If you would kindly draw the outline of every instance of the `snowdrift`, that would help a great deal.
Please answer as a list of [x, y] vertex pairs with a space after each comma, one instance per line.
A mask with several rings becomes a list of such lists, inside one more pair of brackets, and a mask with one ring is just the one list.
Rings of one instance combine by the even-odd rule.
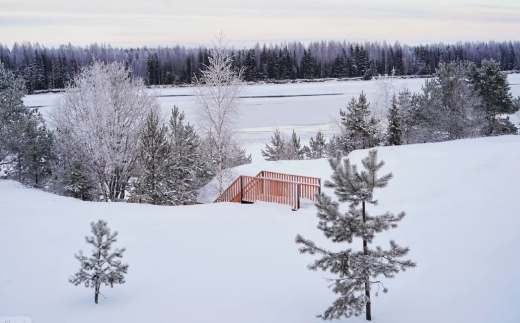
[[[331, 277], [328, 273], [307, 271], [306, 266], [315, 258], [299, 254], [294, 239], [297, 233], [331, 248], [361, 248], [356, 245], [332, 245], [315, 229], [317, 222], [313, 205], [293, 213], [288, 206], [264, 203], [245, 205], [226, 203], [171, 207], [118, 203], [105, 204], [80, 201], [26, 188], [13, 181], [0, 180], [0, 315], [30, 315], [34, 322], [275, 322], [322, 322], [314, 316], [323, 311], [335, 298], [323, 277]], [[394, 279], [381, 279], [390, 292], [373, 298], [373, 320], [377, 322], [518, 322], [520, 314], [520, 225], [518, 192], [520, 156], [520, 135], [429, 144], [379, 148], [379, 157], [387, 162], [384, 171], [395, 174], [387, 188], [376, 191], [379, 206], [367, 208], [369, 212], [404, 211], [408, 214], [398, 228], [378, 236], [374, 244], [386, 247], [390, 238], [410, 248], [409, 258], [417, 262], [417, 267], [400, 274]], [[101, 288], [100, 304], [94, 304], [94, 290], [70, 284], [66, 279], [80, 268], [73, 255], [80, 250], [90, 252], [84, 238], [89, 232], [89, 222], [104, 218], [111, 229], [119, 231], [119, 240], [113, 247], [127, 247], [124, 259], [130, 265], [126, 284]], [[331, 171], [326, 160], [309, 161], [260, 162], [235, 168], [236, 174], [253, 175], [263, 169], [329, 179]], [[356, 163], [366, 155], [366, 151], [354, 151], [350, 157]], [[350, 321], [364, 322], [362, 317]]]

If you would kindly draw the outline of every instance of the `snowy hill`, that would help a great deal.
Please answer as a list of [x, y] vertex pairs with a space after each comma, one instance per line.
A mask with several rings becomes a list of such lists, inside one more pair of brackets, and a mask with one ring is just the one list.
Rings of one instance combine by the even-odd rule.
[[[288, 206], [264, 203], [245, 205], [227, 203], [172, 207], [115, 203], [109, 204], [84, 202], [22, 187], [13, 181], [0, 181], [0, 315], [28, 315], [36, 322], [261, 322], [280, 323], [322, 322], [314, 316], [323, 311], [335, 298], [323, 277], [331, 277], [328, 273], [307, 271], [306, 266], [315, 258], [299, 254], [294, 239], [298, 232], [322, 245], [329, 244], [316, 228], [317, 220], [313, 205], [293, 213]], [[375, 193], [381, 204], [368, 212], [405, 210], [407, 215], [398, 228], [379, 236], [373, 243], [386, 246], [390, 238], [411, 248], [409, 257], [419, 265], [391, 280], [383, 280], [389, 292], [373, 299], [373, 321], [386, 323], [429, 322], [518, 322], [520, 315], [520, 201], [518, 194], [520, 155], [520, 135], [378, 149], [379, 157], [387, 162], [383, 172], [394, 172], [388, 187]], [[102, 286], [100, 304], [94, 305], [94, 290], [70, 284], [66, 280], [80, 267], [73, 255], [80, 250], [89, 251], [83, 237], [90, 234], [89, 223], [101, 218], [107, 220], [109, 227], [120, 232], [115, 247], [127, 247], [124, 261], [130, 264], [127, 282], [112, 289]], [[260, 162], [236, 168], [237, 174], [254, 175], [261, 169], [329, 178], [331, 171], [326, 160], [310, 161]], [[366, 150], [351, 153], [351, 159], [356, 163], [366, 155]], [[347, 248], [346, 243], [331, 248]], [[354, 318], [352, 322], [362, 322], [364, 318]]]

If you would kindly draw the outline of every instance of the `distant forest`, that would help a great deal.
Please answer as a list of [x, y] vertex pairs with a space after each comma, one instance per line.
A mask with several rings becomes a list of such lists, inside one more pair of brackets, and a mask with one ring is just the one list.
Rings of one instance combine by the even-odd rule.
[[[245, 67], [244, 81], [270, 81], [323, 78], [358, 78], [369, 79], [376, 75], [394, 74], [398, 76], [429, 75], [433, 73], [440, 62], [461, 61], [471, 61], [479, 66], [482, 59], [493, 59], [499, 62], [503, 71], [520, 70], [520, 41], [498, 42], [460, 42], [456, 44], [444, 44], [440, 43], [415, 46], [375, 42], [357, 43], [334, 41], [321, 41], [304, 45], [299, 42], [264, 45], [259, 44], [249, 49], [231, 49], [236, 67]], [[12, 48], [0, 44], [0, 60], [6, 68], [13, 71], [24, 78], [29, 92], [62, 88], [71, 81], [83, 66], [88, 65], [95, 59], [106, 62], [118, 61], [124, 63], [131, 71], [132, 76], [142, 77], [148, 85], [173, 85], [188, 84], [192, 82], [192, 77], [208, 64], [209, 49], [204, 47], [194, 48], [186, 48], [181, 46], [149, 48], [115, 48], [107, 44], [94, 44], [87, 46], [62, 45], [57, 48], [24, 42], [20, 44], [15, 43]]]

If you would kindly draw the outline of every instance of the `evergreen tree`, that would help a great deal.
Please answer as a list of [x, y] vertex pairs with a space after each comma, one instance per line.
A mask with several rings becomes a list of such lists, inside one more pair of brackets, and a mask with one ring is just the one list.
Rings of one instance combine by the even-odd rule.
[[28, 109], [24, 106], [22, 99], [27, 94], [24, 79], [15, 75], [12, 71], [7, 70], [2, 62], [0, 62], [0, 165], [7, 163], [6, 159], [11, 153], [11, 149], [21, 145], [23, 121]]
[[378, 122], [371, 114], [369, 106], [370, 106], [366, 99], [366, 95], [362, 92], [359, 97], [359, 100], [352, 98], [347, 107], [347, 111], [340, 110], [342, 133], [341, 139], [343, 152], [347, 154], [356, 149], [362, 149], [371, 148], [379, 145], [381, 138], [378, 127]]
[[150, 85], [159, 85], [160, 83], [160, 74], [159, 61], [157, 53], [153, 53], [148, 56], [147, 61], [147, 67], [146, 65], [147, 71], [147, 83]]
[[308, 159], [317, 159], [322, 158], [327, 156], [327, 145], [326, 141], [323, 136], [323, 134], [320, 129], [316, 135], [316, 140], [312, 137], [310, 138], [309, 147], [305, 146], [304, 148], [305, 150], [305, 154]]
[[161, 121], [159, 111], [155, 110], [151, 110], [146, 119], [146, 123], [140, 138], [139, 171], [138, 177], [134, 185], [134, 190], [133, 195], [154, 204], [171, 204], [173, 192], [169, 182], [170, 172], [169, 157], [171, 153], [171, 147], [167, 139], [168, 129]]
[[291, 56], [286, 46], [284, 48], [281, 54], [280, 75], [281, 79], [292, 79], [296, 78], [296, 67], [294, 63], [294, 59]]
[[24, 105], [22, 99], [26, 92], [25, 83], [23, 79], [6, 70], [0, 61], [0, 165], [8, 165], [7, 177], [15, 179], [25, 184], [41, 188], [50, 174], [51, 149], [53, 137], [46, 127], [44, 119], [36, 109], [30, 109]]
[[261, 79], [265, 79], [269, 78], [269, 55], [266, 48], [265, 43], [262, 50], [262, 51], [260, 55], [260, 63], [259, 76]]
[[286, 155], [284, 159], [291, 160], [302, 160], [304, 156], [304, 151], [301, 146], [300, 139], [296, 134], [293, 128], [293, 132], [290, 140], [287, 142], [285, 155]]
[[91, 257], [84, 256], [82, 250], [75, 257], [80, 263], [80, 270], [75, 274], [69, 278], [69, 282], [75, 285], [84, 284], [86, 288], [90, 287], [94, 289], [95, 293], [94, 299], [96, 304], [98, 303], [98, 296], [100, 293], [100, 288], [102, 284], [113, 287], [116, 284], [121, 284], [125, 283], [124, 275], [127, 274], [129, 265], [121, 262], [118, 258], [122, 258], [126, 248], [116, 249], [111, 253], [112, 244], [117, 241], [118, 232], [111, 233], [106, 221], [98, 220], [98, 223], [91, 222], [91, 231], [93, 235], [85, 238], [87, 243], [93, 247]]
[[244, 64], [245, 69], [244, 73], [244, 77], [245, 81], [251, 82], [252, 81], [256, 81], [258, 76], [258, 72], [257, 67], [255, 53], [254, 49], [251, 49], [247, 52]]
[[385, 162], [377, 160], [377, 150], [371, 150], [366, 158], [361, 161], [365, 169], [360, 173], [355, 165], [351, 165], [349, 159], [342, 160], [342, 156], [328, 159], [333, 172], [332, 181], [325, 181], [325, 187], [332, 188], [340, 203], [345, 202], [349, 203], [349, 210], [344, 213], [340, 212], [338, 202], [333, 201], [324, 193], [317, 195], [316, 207], [319, 220], [318, 228], [327, 238], [336, 243], [346, 242], [351, 243], [357, 238], [361, 239], [363, 244], [363, 251], [354, 251], [350, 248], [339, 252], [332, 251], [316, 246], [314, 242], [297, 235], [296, 243], [304, 245], [299, 249], [300, 253], [321, 254], [322, 257], [307, 267], [311, 270], [327, 270], [340, 277], [327, 280], [332, 282], [331, 288], [335, 293], [340, 295], [324, 313], [317, 316], [325, 320], [339, 319], [343, 317], [359, 316], [365, 311], [367, 321], [371, 319], [371, 290], [373, 285], [381, 285], [386, 294], [387, 288], [376, 278], [382, 274], [385, 278], [393, 278], [398, 272], [417, 266], [410, 260], [399, 260], [409, 252], [409, 248], [400, 246], [390, 239], [390, 249], [384, 251], [380, 246], [369, 248], [376, 234], [397, 227], [397, 223], [404, 218], [406, 213], [402, 212], [397, 215], [387, 212], [383, 215], [371, 216], [366, 210], [367, 204], [378, 204], [373, 195], [374, 188], [385, 188], [392, 177], [391, 173], [377, 178], [377, 173], [383, 166]]
[[402, 141], [401, 140], [402, 133], [401, 128], [401, 122], [399, 116], [399, 111], [397, 105], [397, 100], [395, 95], [393, 96], [391, 108], [389, 109], [388, 116], [388, 144], [392, 146], [397, 145], [401, 145]]
[[184, 112], [180, 113], [177, 107], [173, 108], [169, 124], [169, 143], [171, 147], [171, 151], [169, 157], [168, 177], [172, 178], [167, 182], [172, 192], [172, 198], [171, 203], [175, 205], [181, 204], [187, 201], [195, 201], [197, 196], [197, 190], [201, 185], [197, 178], [204, 177], [208, 171], [202, 160], [200, 148], [200, 139], [195, 130], [194, 126], [189, 124], [184, 124], [185, 117]]
[[22, 130], [23, 134], [19, 142], [22, 144], [10, 148], [14, 158], [14, 162], [11, 169], [10, 176], [25, 184], [38, 188], [42, 188], [51, 174], [51, 168], [53, 135], [47, 128], [44, 120], [41, 114], [36, 110], [30, 110], [28, 109], [24, 115], [23, 126]]
[[520, 107], [513, 104], [513, 99], [510, 90], [510, 86], [507, 78], [507, 74], [500, 71], [500, 67], [499, 63], [491, 59], [492, 60], [483, 60], [479, 69], [475, 64], [471, 64], [469, 68], [469, 73], [470, 81], [478, 92], [483, 101], [482, 112], [485, 116], [486, 120], [485, 135], [489, 136], [512, 133], [516, 133], [517, 129], [506, 119], [499, 118], [503, 114], [514, 114]]
[[332, 76], [338, 78], [348, 77], [348, 70], [347, 59], [342, 55], [337, 55], [337, 56], [334, 62], [333, 67]]
[[313, 79], [315, 76], [315, 64], [314, 59], [311, 54], [310, 50], [308, 51], [304, 50], [304, 52], [303, 57], [301, 62], [302, 74], [302, 78], [305, 79]]
[[280, 160], [285, 159], [286, 155], [286, 146], [287, 144], [285, 139], [281, 133], [279, 129], [276, 129], [271, 139], [271, 147], [267, 143], [265, 150], [261, 150], [262, 156], [268, 161], [276, 161]]

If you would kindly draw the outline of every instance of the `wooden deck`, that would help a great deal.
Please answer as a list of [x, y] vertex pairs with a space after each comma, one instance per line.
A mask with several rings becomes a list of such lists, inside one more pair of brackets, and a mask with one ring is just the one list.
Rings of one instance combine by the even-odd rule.
[[265, 171], [261, 171], [255, 176], [250, 176], [240, 175], [214, 202], [218, 202], [253, 203], [257, 201], [272, 202], [291, 206], [294, 211], [300, 209], [300, 198], [304, 198], [315, 201], [315, 195], [321, 193], [321, 179], [319, 178], [288, 174]]

